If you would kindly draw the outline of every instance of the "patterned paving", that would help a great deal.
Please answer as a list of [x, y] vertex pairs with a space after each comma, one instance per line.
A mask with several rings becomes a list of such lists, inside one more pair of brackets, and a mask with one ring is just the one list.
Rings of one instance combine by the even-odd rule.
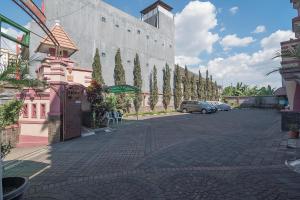
[[123, 126], [111, 134], [99, 133], [95, 136], [73, 140], [67, 143], [54, 145], [46, 152], [40, 154], [6, 171], [6, 175], [21, 175], [30, 177], [31, 185], [24, 199], [36, 200], [59, 199], [99, 199], [146, 200], [150, 199], [165, 200], [203, 200], [232, 200], [236, 199], [263, 200], [293, 200], [300, 199], [300, 175], [289, 170], [284, 164], [285, 159], [293, 159], [300, 155], [296, 149], [289, 149], [282, 145], [286, 135], [280, 132], [280, 115], [275, 111], [247, 110], [237, 110], [230, 112], [224, 112], [211, 115], [191, 114], [149, 119], [133, 123], [129, 126]]

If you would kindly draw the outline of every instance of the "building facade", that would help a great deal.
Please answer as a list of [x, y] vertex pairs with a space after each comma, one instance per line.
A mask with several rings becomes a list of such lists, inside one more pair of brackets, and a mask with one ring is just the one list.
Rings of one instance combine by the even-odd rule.
[[0, 66], [2, 70], [2, 67], [6, 67], [8, 66], [10, 62], [12, 62], [16, 61], [17, 57], [16, 53], [8, 49], [1, 48], [0, 51]]
[[[282, 130], [289, 130], [289, 126], [292, 124], [296, 124], [300, 125], [300, 61], [299, 57], [300, 37], [300, 0], [289, 0], [293, 4], [293, 8], [297, 10], [297, 16], [292, 19], [292, 29], [295, 34], [296, 39], [290, 39], [281, 43], [282, 61], [281, 63], [282, 67], [280, 70], [283, 79], [283, 83], [286, 88], [286, 91], [290, 107], [290, 110], [283, 111], [282, 116]], [[283, 56], [287, 54], [291, 54], [292, 51], [296, 55], [288, 56]]]
[[[158, 83], [159, 93], [162, 93], [163, 77], [163, 69], [167, 63], [173, 72], [175, 59], [174, 30], [175, 32], [174, 19], [171, 7], [159, 0], [142, 11], [140, 20], [116, 8], [101, 0], [75, 0], [71, 1], [67, 0], [45, 0], [45, 12], [48, 27], [52, 27], [56, 20], [59, 20], [61, 24], [77, 45], [80, 51], [72, 55], [72, 59], [81, 67], [91, 68], [96, 48], [99, 49], [104, 80], [106, 85], [114, 85], [114, 78], [115, 56], [116, 52], [120, 47], [123, 66], [125, 70], [126, 81], [128, 85], [133, 85], [133, 71], [135, 54], [139, 54], [142, 70], [143, 85], [142, 90], [145, 95], [144, 106], [148, 107], [149, 81], [150, 75], [155, 64], [158, 72]], [[33, 55], [38, 45], [38, 37], [32, 34], [30, 54]], [[31, 29], [35, 32], [43, 34], [36, 24], [32, 22]], [[32, 74], [36, 66], [33, 62]]]

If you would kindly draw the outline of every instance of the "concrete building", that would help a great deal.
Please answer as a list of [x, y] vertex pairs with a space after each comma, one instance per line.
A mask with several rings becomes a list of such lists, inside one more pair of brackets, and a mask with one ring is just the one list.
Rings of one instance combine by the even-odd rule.
[[[138, 19], [116, 8], [101, 0], [87, 0], [83, 1], [79, 0], [45, 0], [45, 12], [48, 27], [53, 27], [55, 20], [59, 20], [61, 25], [74, 41], [79, 48], [79, 52], [72, 55], [72, 59], [82, 67], [91, 68], [96, 48], [99, 48], [101, 58], [102, 70], [106, 85], [114, 85], [114, 79], [115, 55], [119, 47], [121, 51], [122, 62], [126, 75], [126, 83], [132, 85], [133, 83], [133, 76], [134, 58], [136, 53], [139, 55], [141, 63], [143, 80], [143, 85], [142, 89], [145, 94], [149, 93], [149, 77], [154, 65], [157, 67], [159, 92], [162, 93], [163, 75], [163, 69], [167, 62], [173, 72], [174, 66], [175, 58], [174, 30], [175, 32], [174, 19], [171, 7], [160, 0], [141, 11], [141, 19]], [[30, 54], [33, 55], [39, 43], [40, 39], [32, 33]], [[31, 23], [31, 30], [44, 35], [35, 23]], [[147, 94], [145, 96], [144, 107], [148, 106]], [[33, 75], [36, 66], [31, 69]]]
[[2, 70], [2, 67], [7, 67], [9, 64], [9, 62], [12, 62], [16, 60], [17, 58], [17, 57], [16, 53], [8, 49], [1, 48], [0, 51], [0, 66]]

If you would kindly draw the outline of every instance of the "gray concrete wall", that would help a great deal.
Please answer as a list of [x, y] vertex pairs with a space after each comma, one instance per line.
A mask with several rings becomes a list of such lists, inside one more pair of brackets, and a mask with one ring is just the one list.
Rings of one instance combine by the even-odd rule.
[[275, 96], [244, 96], [242, 97], [223, 97], [224, 101], [228, 103], [233, 105], [237, 105], [241, 107], [252, 107], [271, 108], [277, 108], [279, 105], [279, 98]]
[[[133, 84], [133, 61], [136, 53], [138, 53], [140, 58], [142, 70], [143, 82], [143, 92], [149, 92], [149, 75], [155, 64], [158, 70], [158, 76], [159, 92], [162, 93], [163, 75], [162, 70], [167, 62], [173, 71], [175, 51], [174, 50], [174, 20], [160, 12], [160, 29], [156, 28], [100, 0], [45, 0], [46, 13], [48, 26], [52, 28], [57, 18], [64, 29], [78, 46], [80, 50], [71, 57], [76, 61], [80, 67], [91, 67], [95, 50], [98, 47], [100, 51], [102, 69], [106, 85], [113, 85], [114, 81], [113, 77], [115, 62], [115, 55], [118, 48], [120, 48], [123, 63], [126, 73], [126, 78], [127, 84]], [[31, 56], [36, 48], [41, 39], [32, 34], [31, 43]], [[31, 29], [36, 32], [43, 35], [36, 25], [32, 23]], [[35, 67], [30, 70], [33, 72]]]

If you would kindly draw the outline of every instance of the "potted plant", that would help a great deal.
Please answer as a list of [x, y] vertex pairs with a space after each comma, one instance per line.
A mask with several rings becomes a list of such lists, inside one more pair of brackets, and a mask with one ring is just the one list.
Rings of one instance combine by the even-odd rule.
[[290, 124], [289, 126], [289, 130], [290, 130], [288, 134], [289, 134], [289, 138], [291, 139], [295, 139], [299, 138], [299, 128], [298, 124]]
[[[21, 199], [24, 193], [28, 187], [29, 185], [28, 179], [27, 178], [19, 177], [4, 177], [6, 178], [2, 178], [2, 183], [3, 199], [6, 200], [17, 200]], [[12, 147], [10, 142], [7, 144], [1, 143], [1, 161], [8, 155], [13, 147]]]

